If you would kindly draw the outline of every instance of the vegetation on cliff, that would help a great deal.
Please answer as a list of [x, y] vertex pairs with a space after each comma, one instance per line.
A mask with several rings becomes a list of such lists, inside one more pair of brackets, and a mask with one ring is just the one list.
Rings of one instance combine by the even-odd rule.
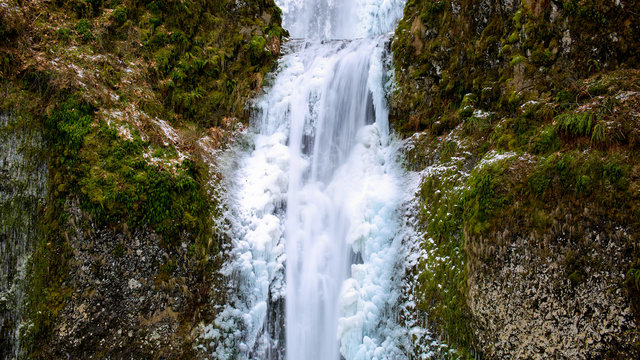
[[[637, 2], [576, 1], [408, 1], [393, 43], [398, 89], [391, 99], [394, 128], [410, 139], [405, 155], [406, 167], [423, 173], [419, 210], [425, 239], [422, 245], [427, 255], [415, 270], [420, 277], [418, 310], [426, 313], [431, 326], [461, 357], [474, 356], [520, 358], [537, 352], [552, 356], [635, 356], [638, 352], [637, 282], [625, 275], [637, 274], [639, 258], [636, 251], [638, 235], [640, 163], [638, 156], [640, 115], [639, 30]], [[551, 328], [543, 326], [544, 318], [558, 307], [574, 307], [574, 313], [551, 319]], [[551, 284], [525, 297], [517, 286], [538, 287], [541, 280]], [[540, 335], [550, 340], [550, 346], [533, 345], [537, 327], [546, 329]], [[604, 330], [598, 323], [608, 323], [609, 316], [621, 317], [615, 331]], [[564, 321], [570, 318], [580, 326], [592, 327], [593, 331], [572, 330]], [[575, 336], [576, 343], [560, 345], [562, 336]], [[592, 311], [603, 303], [609, 307], [595, 316]], [[597, 346], [587, 339], [602, 336]], [[498, 308], [502, 294], [511, 293]], [[626, 310], [636, 307], [635, 318]]]
[[[130, 234], [150, 229], [161, 235], [160, 245], [169, 249], [187, 245], [190, 259], [169, 259], [157, 265], [156, 272], [170, 278], [189, 262], [188, 276], [207, 283], [220, 245], [219, 234], [212, 234], [211, 219], [216, 217], [217, 205], [211, 198], [217, 179], [207, 162], [215, 148], [225, 144], [225, 133], [234, 131], [248, 120], [247, 101], [260, 90], [263, 77], [271, 69], [280, 50], [280, 42], [285, 32], [280, 26], [280, 11], [271, 0], [242, 2], [230, 0], [148, 1], [124, 0], [10, 1], [0, 5], [0, 85], [2, 90], [1, 111], [14, 114], [44, 135], [47, 150], [39, 155], [45, 158], [49, 167], [48, 199], [44, 210], [43, 231], [31, 260], [31, 325], [23, 340], [35, 346], [33, 353], [51, 357], [56, 350], [50, 348], [44, 353], [54, 334], [57, 316], [70, 301], [76, 279], [73, 274], [81, 259], [75, 259], [77, 232], [91, 233], [97, 229], [108, 229], [117, 233]], [[81, 354], [108, 352], [118, 344], [102, 344], [100, 349], [83, 348], [81, 343], [76, 350]], [[68, 219], [78, 206], [85, 215], [79, 216], [93, 225], [80, 227]], [[129, 242], [114, 242], [109, 245], [118, 255], [131, 252]], [[198, 300], [199, 305], [184, 311], [198, 312], [208, 302], [205, 298]], [[195, 314], [182, 313], [180, 321], [185, 321]]]

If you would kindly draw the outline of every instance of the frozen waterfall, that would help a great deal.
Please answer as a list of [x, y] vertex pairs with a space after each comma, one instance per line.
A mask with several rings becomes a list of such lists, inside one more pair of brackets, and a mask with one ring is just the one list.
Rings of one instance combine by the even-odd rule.
[[401, 171], [396, 162], [396, 143], [390, 138], [385, 93], [387, 50], [393, 28], [402, 13], [404, 2], [399, 0], [276, 0], [284, 13], [284, 25], [295, 39], [289, 42], [271, 86], [256, 102], [248, 148], [238, 150], [238, 158], [230, 185], [230, 195], [233, 248], [225, 272], [234, 294], [214, 324], [206, 329], [206, 337], [217, 343], [215, 358], [321, 360], [356, 359], [400, 359], [408, 357], [400, 350], [401, 337], [393, 318], [393, 308], [399, 295], [392, 277], [399, 259], [398, 210], [401, 200]]

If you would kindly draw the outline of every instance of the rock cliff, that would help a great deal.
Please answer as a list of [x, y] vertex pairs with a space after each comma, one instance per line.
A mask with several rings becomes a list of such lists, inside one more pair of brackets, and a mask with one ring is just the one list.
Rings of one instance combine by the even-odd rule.
[[9, 0], [0, 2], [0, 106], [2, 139], [0, 171], [2, 274], [0, 358], [102, 358], [106, 356], [134, 358], [198, 358], [195, 342], [197, 324], [214, 316], [214, 305], [222, 301], [216, 271], [225, 257], [222, 250], [226, 237], [213, 223], [220, 220], [219, 178], [213, 157], [248, 120], [248, 100], [261, 89], [263, 76], [272, 69], [285, 31], [281, 27], [280, 11], [272, 1], [198, 0], [181, 1], [95, 0], [17, 1]]
[[395, 128], [407, 138], [404, 162], [409, 169], [419, 172], [422, 179], [416, 211], [423, 234], [423, 256], [411, 275], [416, 278], [413, 294], [417, 300], [415, 318], [426, 313], [431, 328], [461, 357], [530, 359], [535, 358], [591, 359], [596, 358], [638, 358], [638, 210], [640, 163], [637, 155], [640, 95], [638, 2], [632, 1], [588, 1], [408, 1], [393, 43], [398, 88], [391, 98]]

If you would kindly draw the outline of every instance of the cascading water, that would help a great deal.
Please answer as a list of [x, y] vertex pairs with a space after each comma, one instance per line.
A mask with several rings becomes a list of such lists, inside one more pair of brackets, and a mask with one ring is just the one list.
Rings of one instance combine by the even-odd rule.
[[214, 340], [216, 358], [287, 359], [363, 359], [406, 358], [392, 314], [398, 294], [392, 279], [398, 258], [399, 237], [397, 208], [401, 200], [399, 191], [401, 172], [395, 163], [395, 146], [389, 137], [387, 107], [385, 101], [385, 64], [390, 33], [402, 12], [404, 2], [400, 0], [282, 0], [277, 2], [284, 12], [284, 25], [295, 39], [289, 42], [272, 87], [256, 103], [257, 111], [252, 123], [255, 133], [250, 135], [251, 151], [241, 150], [230, 186], [231, 190], [232, 258], [225, 269], [231, 294], [230, 305], [221, 311], [214, 325], [209, 326], [204, 337]]
[[[364, 209], [359, 209], [362, 193], [368, 191], [366, 181], [372, 178], [385, 160], [382, 155], [376, 159], [374, 154], [385, 140], [377, 123], [373, 124], [375, 117], [373, 97], [368, 85], [369, 72], [371, 68], [371, 55], [376, 52], [376, 42], [368, 40], [339, 43], [308, 48], [316, 55], [323, 50], [330, 50], [320, 58], [329, 62], [328, 70], [332, 73], [318, 91], [296, 87], [299, 98], [290, 113], [289, 146], [291, 159], [289, 172], [288, 207], [286, 228], [287, 282], [286, 312], [287, 354], [290, 359], [338, 359], [337, 328], [341, 312], [339, 300], [342, 285], [349, 275], [351, 261], [362, 256], [358, 242], [370, 229], [353, 228]], [[393, 185], [390, 179], [380, 178], [376, 180], [381, 196], [393, 195]], [[366, 167], [359, 166], [361, 160], [368, 163]], [[308, 104], [308, 99], [314, 99], [314, 103]]]

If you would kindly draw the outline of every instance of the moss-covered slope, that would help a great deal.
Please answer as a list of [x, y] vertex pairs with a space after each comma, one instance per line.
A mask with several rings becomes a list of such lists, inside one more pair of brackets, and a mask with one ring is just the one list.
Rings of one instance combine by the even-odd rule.
[[635, 358], [640, 353], [637, 270], [640, 259], [637, 249], [640, 190], [639, 126], [640, 122], [640, 43], [639, 4], [635, 1], [522, 1], [408, 1], [393, 44], [398, 89], [391, 98], [394, 127], [409, 140], [404, 160], [410, 169], [423, 173], [418, 210], [426, 256], [415, 270], [420, 279], [414, 293], [420, 299], [416, 316], [426, 312], [431, 327], [462, 357], [477, 355], [487, 358]]
[[599, 71], [635, 65], [639, 62], [638, 43], [640, 39], [637, 17], [640, 5], [633, 1], [618, 3], [604, 0], [574, 1], [433, 1], [409, 0], [406, 5], [404, 17], [399, 24], [393, 46], [399, 89], [393, 98], [397, 127], [408, 132], [429, 128], [438, 133], [454, 128], [460, 118], [445, 118], [442, 110], [463, 108], [463, 96], [471, 94], [475, 103], [486, 111], [502, 112], [528, 100], [562, 95], [566, 91], [579, 92], [577, 81]]

